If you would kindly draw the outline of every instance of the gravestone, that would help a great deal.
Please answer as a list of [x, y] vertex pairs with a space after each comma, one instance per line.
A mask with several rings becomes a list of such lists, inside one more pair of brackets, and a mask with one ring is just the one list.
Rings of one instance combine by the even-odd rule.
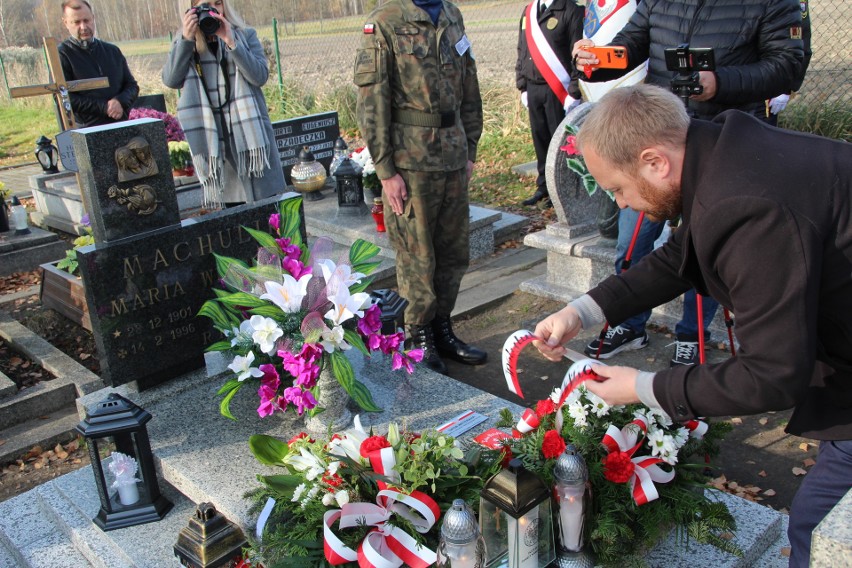
[[[180, 221], [168, 157], [162, 120], [144, 119], [113, 125], [76, 130], [73, 135], [82, 181], [82, 190], [97, 243], [77, 250], [103, 381], [112, 386], [134, 381], [142, 390], [204, 365], [203, 350], [218, 338], [209, 319], [196, 316], [202, 304], [213, 296], [211, 288], [218, 282], [215, 255], [231, 256], [250, 264], [259, 247], [244, 227], [266, 231], [270, 214], [278, 211], [279, 200], [297, 197], [291, 194]], [[139, 151], [135, 161], [128, 162], [127, 149]]]
[[131, 108], [150, 108], [162, 112], [167, 112], [165, 97], [163, 94], [157, 93], [159, 94], [142, 95], [137, 98]]
[[293, 165], [297, 163], [299, 151], [306, 145], [313, 154], [316, 160], [323, 164], [327, 173], [333, 158], [333, 146], [339, 135], [339, 126], [338, 115], [336, 111], [323, 113], [275, 122], [272, 125], [276, 143], [287, 185], [291, 183], [290, 172]]

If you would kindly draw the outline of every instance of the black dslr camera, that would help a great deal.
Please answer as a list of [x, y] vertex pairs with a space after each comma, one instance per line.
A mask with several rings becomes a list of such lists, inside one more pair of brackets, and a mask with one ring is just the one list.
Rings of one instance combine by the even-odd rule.
[[668, 48], [664, 50], [667, 69], [676, 73], [671, 82], [671, 90], [682, 99], [687, 106], [689, 97], [693, 95], [699, 95], [703, 92], [703, 88], [700, 84], [699, 77], [699, 71], [715, 71], [715, 60], [713, 48], [690, 48], [688, 44], [682, 44], [674, 48]]
[[202, 3], [195, 7], [196, 14], [198, 15], [198, 24], [201, 31], [206, 35], [213, 35], [220, 28], [220, 21], [210, 14], [212, 13], [219, 14], [218, 10], [212, 7], [207, 3]]

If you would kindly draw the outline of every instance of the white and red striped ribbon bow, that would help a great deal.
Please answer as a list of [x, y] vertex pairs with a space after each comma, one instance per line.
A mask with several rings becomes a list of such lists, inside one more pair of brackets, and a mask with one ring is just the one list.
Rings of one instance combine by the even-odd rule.
[[640, 506], [658, 498], [659, 495], [653, 482], [668, 483], [674, 478], [675, 474], [674, 470], [666, 471], [656, 465], [664, 461], [660, 458], [648, 456], [633, 457], [633, 455], [640, 446], [648, 427], [644, 418], [638, 417], [629, 424], [620, 430], [611, 424], [601, 441], [610, 453], [617, 451], [624, 453], [631, 457], [634, 467], [634, 472], [629, 481], [634, 501]]
[[[403, 564], [415, 568], [426, 568], [437, 561], [435, 552], [423, 546], [418, 546], [414, 538], [400, 528], [386, 524], [393, 513], [408, 519], [418, 532], [427, 533], [440, 516], [440, 510], [436, 502], [426, 494], [416, 491], [408, 494], [386, 489], [378, 492], [377, 504], [365, 503], [349, 503], [340, 510], [329, 510], [324, 516], [324, 548], [326, 560], [333, 565], [357, 561], [361, 568], [397, 568]], [[359, 545], [357, 552], [346, 546], [334, 533], [331, 526], [339, 519], [340, 529], [366, 525], [375, 527]]]
[[689, 432], [689, 436], [700, 440], [705, 435], [709, 428], [709, 425], [705, 422], [700, 420], [694, 419], [681, 423]]

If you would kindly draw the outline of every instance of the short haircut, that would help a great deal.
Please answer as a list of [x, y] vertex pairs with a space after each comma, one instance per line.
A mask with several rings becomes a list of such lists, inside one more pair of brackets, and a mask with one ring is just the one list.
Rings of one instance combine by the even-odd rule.
[[602, 159], [623, 171], [632, 172], [637, 168], [641, 151], [653, 145], [662, 145], [674, 148], [684, 148], [690, 120], [683, 103], [676, 95], [661, 87], [645, 84], [616, 88], [609, 92], [590, 110], [577, 135], [578, 149], [590, 148]]
[[65, 13], [66, 9], [76, 10], [80, 9], [84, 5], [89, 8], [89, 10], [93, 12], [93, 9], [90, 3], [86, 0], [63, 0], [61, 5], [63, 17]]

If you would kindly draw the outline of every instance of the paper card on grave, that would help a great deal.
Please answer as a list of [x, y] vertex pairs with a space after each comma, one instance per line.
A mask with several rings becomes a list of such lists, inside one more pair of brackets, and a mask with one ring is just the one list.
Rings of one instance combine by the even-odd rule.
[[471, 429], [477, 425], [487, 420], [486, 416], [471, 410], [470, 410], [454, 418], [438, 427], [437, 431], [441, 432], [450, 436], [457, 437]]
[[495, 428], [487, 430], [474, 438], [474, 441], [490, 449], [499, 449], [503, 447], [506, 439], [513, 439], [511, 435], [499, 430]]

